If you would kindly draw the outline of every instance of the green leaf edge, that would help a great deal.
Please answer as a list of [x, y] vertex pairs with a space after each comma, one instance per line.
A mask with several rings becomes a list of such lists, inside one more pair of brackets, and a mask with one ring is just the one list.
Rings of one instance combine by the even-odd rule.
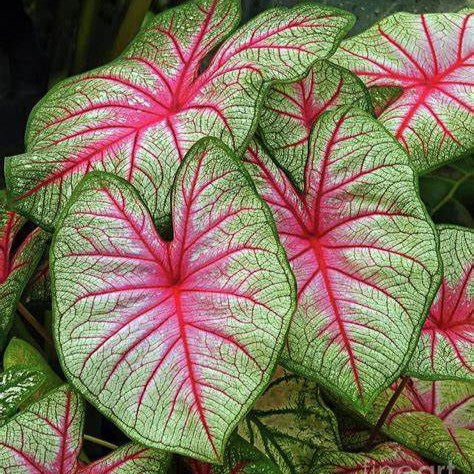
[[376, 399], [381, 393], [392, 385], [400, 376], [404, 374], [416, 348], [421, 334], [421, 330], [428, 315], [432, 303], [437, 293], [440, 286], [443, 273], [443, 267], [440, 250], [440, 241], [437, 229], [421, 199], [417, 173], [409, 161], [408, 153], [389, 131], [376, 119], [365, 111], [357, 107], [349, 106], [345, 106], [327, 111], [320, 115], [314, 125], [308, 140], [311, 141], [315, 133], [316, 127], [321, 118], [338, 110], [345, 114], [351, 110], [356, 111], [370, 120], [397, 146], [406, 158], [406, 162], [397, 165], [405, 167], [410, 174], [412, 174], [415, 194], [418, 198], [418, 203], [421, 207], [427, 223], [431, 229], [435, 242], [435, 248], [438, 259], [438, 267], [431, 281], [430, 291], [425, 298], [425, 303], [422, 321], [413, 332], [408, 351], [405, 353], [404, 362], [401, 364], [399, 373], [386, 379], [386, 384], [376, 392], [373, 392], [366, 397], [365, 401], [358, 398], [352, 398], [341, 393], [337, 386], [327, 382], [325, 378], [315, 374], [308, 370], [301, 370], [297, 365], [285, 360], [281, 360], [281, 365], [292, 372], [314, 381], [319, 385], [330, 390], [335, 398], [343, 403], [348, 404], [364, 414], [368, 412]]
[[277, 255], [286, 274], [291, 291], [292, 301], [288, 325], [284, 332], [280, 349], [275, 351], [269, 367], [274, 367], [269, 370], [234, 420], [229, 426], [223, 438], [222, 444], [219, 448], [219, 457], [208, 457], [190, 449], [176, 448], [153, 442], [136, 432], [132, 432], [129, 427], [122, 423], [119, 417], [110, 413], [97, 402], [95, 395], [69, 372], [65, 365], [60, 343], [60, 336], [56, 321], [58, 316], [57, 311], [56, 276], [54, 269], [55, 259], [53, 250], [56, 245], [57, 234], [63, 223], [69, 210], [83, 190], [91, 182], [104, 179], [126, 188], [136, 195], [151, 217], [148, 209], [133, 186], [127, 181], [110, 173], [99, 171], [94, 171], [87, 174], [76, 187], [61, 214], [52, 241], [50, 253], [52, 300], [53, 336], [60, 363], [68, 382], [74, 389], [88, 400], [100, 413], [113, 422], [131, 439], [141, 444], [149, 447], [179, 454], [215, 464], [222, 464], [225, 460], [225, 449], [231, 436], [238, 425], [246, 416], [255, 402], [265, 391], [273, 375], [283, 350], [291, 319], [296, 309], [296, 281], [288, 261], [284, 247], [280, 242], [273, 216], [266, 202], [260, 196], [251, 178], [242, 161], [224, 144], [215, 137], [205, 137], [194, 144], [179, 166], [171, 191], [173, 196], [176, 191], [178, 185], [176, 178], [187, 163], [191, 155], [198, 149], [207, 145], [213, 145], [225, 153], [228, 160], [241, 172], [258, 199], [262, 204], [262, 210], [266, 216], [267, 223], [275, 238], [276, 246], [278, 250]]

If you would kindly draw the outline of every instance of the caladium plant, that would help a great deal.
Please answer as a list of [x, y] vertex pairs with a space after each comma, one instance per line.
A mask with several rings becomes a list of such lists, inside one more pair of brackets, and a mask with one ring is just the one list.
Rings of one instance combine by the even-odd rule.
[[474, 18], [472, 10], [464, 10], [458, 13], [416, 15], [405, 13], [398, 13], [388, 17], [359, 35], [344, 41], [332, 60], [356, 73], [369, 87], [402, 88], [402, 93], [398, 94], [396, 90], [379, 115], [379, 120], [391, 131], [410, 154], [411, 162], [418, 171], [424, 172], [454, 158], [465, 154], [474, 149], [474, 110], [472, 97], [474, 90], [473, 68], [474, 46], [473, 36]]
[[419, 346], [409, 366], [409, 372], [418, 377], [435, 380], [444, 379], [454, 379], [474, 381], [474, 352], [473, 348], [474, 310], [474, 278], [473, 274], [474, 234], [472, 230], [451, 226], [439, 226], [440, 247], [444, 268], [442, 283], [422, 330]]
[[419, 199], [414, 185], [415, 177], [402, 148], [377, 121], [363, 111], [345, 107], [324, 114], [318, 120], [307, 145], [308, 152], [304, 172], [304, 190], [299, 192], [281, 169], [276, 166], [257, 142], [250, 146], [246, 156], [248, 167], [260, 193], [272, 209], [279, 235], [286, 250], [298, 286], [298, 307], [290, 328], [283, 356], [285, 367], [316, 379], [339, 396], [362, 408], [368, 408], [376, 396], [399, 375], [409, 361], [430, 304], [439, 281], [435, 231]]
[[[4, 372], [0, 374], [0, 472], [60, 474], [281, 474], [433, 472], [435, 462], [468, 474], [474, 470], [472, 312], [473, 231], [446, 223], [472, 224], [469, 208], [472, 167], [468, 158], [450, 162], [473, 148], [472, 11], [431, 15], [395, 14], [337, 47], [353, 21], [352, 14], [312, 3], [269, 10], [240, 27], [240, 0], [192, 0], [148, 17], [133, 41], [115, 61], [57, 84], [34, 109], [29, 120], [24, 154], [6, 159], [7, 198], [0, 195], [0, 344]], [[24, 317], [14, 321], [15, 309]]]
[[303, 4], [290, 9], [272, 9], [253, 19], [222, 44], [205, 67], [211, 53], [239, 23], [240, 2], [236, 0], [195, 0], [162, 13], [149, 22], [117, 60], [88, 73], [67, 80], [55, 86], [36, 107], [30, 118], [26, 139], [26, 154], [9, 158], [6, 167], [6, 179], [16, 208], [49, 229], [57, 222], [58, 214], [81, 178], [91, 170], [109, 171], [132, 182], [146, 202], [154, 218], [161, 224], [166, 221], [169, 210], [169, 191], [180, 162], [193, 143], [206, 135], [220, 138], [237, 152], [244, 150], [249, 137], [255, 128], [261, 101], [267, 88], [275, 80], [283, 81], [294, 80], [303, 74], [315, 60], [327, 57], [353, 22], [352, 15], [336, 9], [307, 4]]
[[166, 473], [171, 459], [169, 454], [145, 448], [136, 444], [125, 445], [107, 457], [87, 466], [77, 461], [81, 449], [84, 414], [83, 403], [76, 393], [65, 386], [61, 386], [14, 417], [0, 429], [0, 465], [6, 472], [70, 474], [99, 474], [125, 472], [131, 474], [155, 473], [162, 474]]
[[45, 248], [48, 237], [47, 233], [38, 228], [32, 231], [21, 242], [21, 231], [27, 222], [25, 218], [14, 212], [7, 210], [6, 205], [5, 193], [1, 190], [0, 195], [0, 348], [3, 348], [8, 332], [12, 325], [17, 305], [24, 288], [35, 269]]
[[268, 207], [258, 195], [243, 166], [224, 145], [212, 139], [205, 139], [192, 148], [175, 178], [172, 200], [174, 238], [167, 242], [157, 233], [150, 214], [130, 185], [119, 178], [99, 173], [84, 181], [75, 192], [55, 233], [51, 256], [55, 317], [55, 334], [59, 352], [67, 376], [97, 407], [133, 438], [151, 446], [170, 449], [211, 462], [219, 461], [232, 430], [267, 384], [281, 349], [294, 307], [294, 279], [276, 233]]

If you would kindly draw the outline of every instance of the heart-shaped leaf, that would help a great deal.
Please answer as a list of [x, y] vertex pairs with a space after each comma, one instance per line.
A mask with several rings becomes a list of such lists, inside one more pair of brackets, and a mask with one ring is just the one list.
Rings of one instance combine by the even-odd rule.
[[13, 321], [15, 310], [24, 288], [35, 269], [41, 257], [48, 239], [48, 234], [40, 229], [34, 230], [26, 236], [23, 241], [18, 241], [21, 237], [21, 231], [27, 220], [16, 213], [7, 210], [5, 206], [5, 194], [1, 190], [0, 195], [0, 349], [2, 348]]
[[366, 31], [343, 42], [332, 60], [359, 75], [368, 86], [400, 87], [404, 92], [380, 114], [379, 119], [396, 137], [410, 153], [412, 165], [420, 172], [437, 167], [455, 157], [463, 154], [474, 147], [474, 112], [472, 96], [474, 92], [474, 44], [472, 40], [474, 21], [472, 12], [463, 11], [458, 13], [416, 15], [405, 13], [398, 13], [388, 17]]
[[444, 268], [444, 273], [441, 285], [423, 328], [418, 348], [415, 352], [409, 367], [409, 372], [417, 377], [437, 380], [442, 379], [457, 379], [474, 381], [474, 352], [473, 348], [474, 340], [473, 336], [474, 322], [474, 280], [473, 276], [474, 260], [474, 231], [452, 226], [439, 226], [440, 242], [440, 250]]
[[49, 302], [51, 298], [51, 285], [49, 269], [49, 262], [47, 258], [44, 258], [40, 263], [25, 288], [24, 293], [26, 302], [38, 302], [42, 303]]
[[365, 453], [337, 452], [329, 452], [316, 459], [311, 474], [341, 474], [345, 473], [362, 474], [389, 474], [387, 473], [405, 474], [425, 472], [421, 469], [425, 467], [429, 469], [425, 461], [414, 453], [400, 445], [393, 443], [385, 443], [378, 446], [369, 452]]
[[169, 454], [145, 448], [133, 443], [118, 449], [108, 456], [88, 466], [81, 466], [78, 462], [77, 457], [81, 449], [84, 414], [83, 402], [74, 391], [64, 385], [52, 391], [39, 401], [29, 406], [25, 411], [21, 412], [0, 428], [0, 467], [7, 468], [6, 473], [94, 474], [117, 473], [141, 474], [145, 473], [166, 474], [171, 460]]
[[350, 105], [357, 106], [365, 110], [371, 111], [371, 101], [367, 90], [359, 78], [350, 72], [327, 61], [318, 61], [312, 68], [306, 78], [294, 83], [276, 85], [270, 91], [265, 100], [260, 121], [260, 128], [263, 140], [272, 151], [273, 156], [300, 190], [304, 187], [304, 169], [308, 152], [308, 139], [313, 126], [319, 116], [325, 111], [343, 105]]
[[177, 174], [172, 199], [174, 239], [164, 241], [155, 229], [151, 218], [134, 189], [120, 178], [99, 173], [84, 181], [68, 206], [54, 239], [51, 266], [55, 304], [55, 331], [58, 348], [67, 377], [107, 416], [132, 437], [150, 446], [163, 448], [211, 462], [219, 461], [232, 430], [267, 384], [279, 353], [295, 306], [294, 281], [283, 249], [278, 240], [270, 211], [258, 195], [242, 164], [224, 146], [214, 139], [204, 139], [193, 148]]
[[296, 474], [308, 472], [313, 456], [318, 452], [329, 449], [338, 449], [337, 422], [334, 415], [326, 406], [321, 398], [317, 387], [314, 383], [303, 378], [279, 370], [265, 392], [259, 399], [245, 420], [239, 426], [239, 434], [263, 452], [276, 464], [284, 474]]
[[223, 465], [214, 465], [200, 461], [189, 459], [186, 462], [191, 474], [282, 474], [276, 465], [272, 462], [263, 454], [239, 436], [236, 435], [232, 437], [227, 446]]
[[43, 373], [35, 370], [31, 370], [27, 368], [12, 368], [0, 374], [0, 425], [4, 423], [9, 418], [16, 413], [21, 404], [30, 397], [42, 383], [45, 377]]
[[[425, 457], [446, 465], [451, 463], [462, 472], [471, 473], [474, 465], [474, 436], [472, 419], [474, 419], [474, 384], [465, 382], [451, 381], [424, 381], [413, 379], [409, 383], [398, 400], [383, 429], [388, 436]], [[377, 399], [374, 410], [369, 416], [374, 423], [385, 407], [388, 400], [392, 395], [395, 385]]]
[[439, 281], [435, 231], [417, 194], [416, 179], [403, 149], [377, 121], [359, 109], [341, 108], [320, 116], [309, 140], [303, 192], [298, 192], [283, 172], [275, 166], [259, 145], [251, 146], [247, 154], [248, 168], [255, 180], [258, 189], [273, 211], [278, 232], [287, 252], [298, 285], [298, 307], [291, 325], [282, 363], [292, 370], [317, 379], [320, 384], [361, 408], [370, 406], [372, 400], [399, 375], [409, 360]]
[[43, 226], [51, 228], [75, 186], [89, 170], [105, 170], [122, 177], [133, 183], [147, 204], [154, 218], [162, 225], [167, 220], [169, 209], [169, 191], [179, 163], [192, 144], [207, 135], [220, 138], [236, 151], [243, 151], [256, 125], [259, 105], [268, 86], [275, 80], [294, 80], [300, 77], [315, 60], [328, 56], [353, 22], [352, 16], [340, 10], [307, 4], [288, 9], [281, 8], [268, 10], [245, 25], [221, 46], [202, 73], [210, 54], [239, 22], [240, 1], [236, 0], [195, 0], [162, 13], [149, 22], [121, 56], [110, 64], [60, 83], [35, 108], [29, 121], [27, 136], [27, 153], [7, 159], [6, 172], [8, 186], [18, 209]]

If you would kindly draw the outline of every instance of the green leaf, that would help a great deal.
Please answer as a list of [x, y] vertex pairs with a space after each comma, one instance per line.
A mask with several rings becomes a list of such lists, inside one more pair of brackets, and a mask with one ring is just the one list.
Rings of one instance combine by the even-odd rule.
[[362, 81], [350, 72], [327, 61], [319, 61], [312, 68], [307, 76], [300, 81], [288, 84], [280, 84], [272, 88], [265, 101], [260, 122], [260, 131], [263, 139], [272, 152], [272, 155], [300, 190], [304, 188], [304, 168], [308, 152], [308, 141], [310, 133], [316, 120], [324, 111], [332, 109], [338, 106], [349, 105], [357, 106], [371, 112], [370, 97]]
[[396, 473], [405, 474], [425, 472], [422, 468], [430, 469], [426, 462], [414, 453], [400, 445], [393, 443], [386, 443], [378, 446], [369, 452], [356, 453], [346, 452], [328, 452], [317, 458], [316, 459], [311, 472], [313, 474], [341, 474], [346, 473], [361, 474], [365, 474], [369, 473], [373, 474]]
[[243, 152], [255, 129], [261, 103], [268, 88], [274, 81], [296, 80], [304, 74], [315, 60], [328, 57], [353, 22], [352, 15], [337, 9], [303, 3], [290, 9], [282, 8], [270, 9], [248, 22], [227, 39], [239, 22], [240, 4], [239, 0], [194, 0], [165, 11], [146, 24], [119, 58], [109, 64], [62, 82], [55, 86], [35, 108], [30, 117], [26, 137], [27, 153], [9, 158], [6, 164], [6, 178], [13, 202], [18, 210], [46, 228], [53, 228], [76, 184], [91, 170], [111, 172], [131, 182], [145, 201], [154, 219], [163, 227], [167, 224], [170, 210], [169, 191], [180, 162], [194, 143], [206, 136], [220, 138], [236, 152]]
[[7, 210], [5, 206], [5, 193], [0, 190], [0, 349], [2, 349], [6, 341], [7, 335], [12, 326], [16, 308], [24, 288], [35, 269], [45, 248], [49, 237], [47, 233], [38, 229], [30, 233], [22, 242], [18, 242], [19, 234], [21, 230], [26, 223], [26, 219], [15, 213]]
[[27, 367], [32, 370], [36, 370], [44, 374], [44, 380], [40, 385], [28, 399], [27, 402], [40, 399], [47, 392], [63, 383], [59, 376], [53, 371], [38, 350], [23, 340], [16, 338], [12, 338], [4, 352], [3, 359], [4, 370], [16, 368]]
[[15, 367], [0, 373], [0, 425], [9, 419], [19, 408], [38, 388], [43, 382], [45, 377], [42, 372], [25, 368], [19, 368]]
[[308, 471], [314, 454], [326, 449], [337, 449], [338, 445], [337, 423], [333, 413], [328, 409], [321, 397], [317, 386], [309, 380], [278, 370], [274, 378], [264, 393], [258, 400], [245, 420], [239, 426], [237, 433], [267, 455], [280, 469], [285, 474], [300, 474]]
[[419, 378], [435, 380], [444, 379], [453, 379], [474, 381], [474, 341], [473, 337], [474, 319], [473, 309], [474, 305], [474, 230], [451, 226], [438, 226], [440, 237], [440, 250], [444, 268], [444, 273], [441, 285], [435, 300], [432, 305], [427, 319], [422, 330], [420, 341], [408, 368], [408, 372]]
[[380, 113], [379, 119], [395, 136], [410, 154], [411, 162], [418, 172], [425, 172], [474, 150], [474, 115], [473, 100], [474, 84], [472, 66], [474, 45], [471, 39], [474, 20], [472, 10], [456, 13], [422, 14], [397, 13], [384, 19], [364, 32], [343, 42], [340, 48], [331, 60], [359, 75], [368, 87], [401, 87], [404, 93]]
[[437, 233], [418, 196], [416, 175], [410, 166], [405, 152], [381, 124], [364, 111], [355, 108], [343, 107], [323, 114], [318, 120], [309, 139], [306, 162], [304, 191], [300, 192], [258, 144], [250, 145], [246, 157], [247, 165], [259, 191], [272, 210], [281, 241], [286, 250], [298, 286], [298, 307], [291, 324], [282, 358], [282, 365], [319, 383], [337, 396], [363, 409], [369, 408], [375, 397], [399, 376], [408, 363], [416, 346], [420, 331], [438, 286], [440, 277], [437, 247]]
[[246, 441], [239, 436], [234, 435], [227, 446], [223, 465], [214, 465], [191, 459], [187, 459], [186, 463], [192, 474], [281, 474], [280, 469], [263, 454]]
[[[408, 384], [395, 405], [383, 428], [385, 434], [401, 444], [427, 458], [444, 465], [452, 464], [461, 472], [468, 474], [472, 473], [474, 468], [474, 434], [471, 430], [474, 417], [474, 383], [451, 381], [424, 381], [413, 379]], [[382, 412], [391, 396], [396, 385], [379, 397], [374, 405], [374, 409], [367, 417], [374, 424]]]
[[267, 206], [258, 195], [242, 163], [220, 141], [205, 138], [192, 148], [177, 174], [172, 196], [174, 239], [165, 241], [158, 233], [147, 209], [129, 183], [112, 175], [97, 173], [84, 180], [74, 193], [53, 239], [51, 258], [55, 339], [65, 374], [92, 403], [131, 437], [149, 446], [170, 450], [211, 462], [220, 462], [226, 442], [234, 428], [268, 383], [282, 347], [295, 304], [294, 281]]

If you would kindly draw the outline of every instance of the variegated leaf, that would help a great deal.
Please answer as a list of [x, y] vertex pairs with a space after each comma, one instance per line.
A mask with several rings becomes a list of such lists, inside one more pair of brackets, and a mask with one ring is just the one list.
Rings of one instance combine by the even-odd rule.
[[300, 193], [257, 144], [250, 146], [247, 156], [248, 167], [260, 193], [272, 209], [281, 240], [286, 249], [298, 285], [298, 307], [292, 322], [283, 356], [283, 364], [290, 369], [315, 379], [338, 396], [362, 408], [367, 408], [378, 394], [398, 377], [410, 359], [423, 323], [439, 282], [436, 232], [418, 196], [415, 175], [402, 148], [378, 122], [363, 111], [346, 107], [324, 114], [317, 122], [309, 141], [304, 190]]
[[308, 152], [309, 135], [317, 119], [324, 111], [332, 109], [338, 106], [349, 105], [357, 106], [371, 112], [370, 97], [362, 81], [350, 72], [327, 61], [319, 61], [312, 68], [307, 76], [298, 82], [287, 84], [279, 84], [271, 89], [265, 101], [260, 122], [260, 129], [263, 139], [272, 152], [272, 155], [300, 190], [304, 188], [304, 169]]
[[205, 68], [210, 55], [239, 22], [239, 0], [194, 0], [168, 10], [149, 21], [121, 56], [110, 64], [62, 82], [53, 88], [37, 106], [30, 117], [26, 141], [28, 153], [9, 158], [6, 167], [6, 179], [17, 209], [45, 227], [52, 228], [77, 182], [91, 170], [108, 171], [132, 182], [146, 202], [156, 221], [162, 225], [166, 222], [170, 208], [169, 191], [180, 161], [193, 144], [202, 137], [211, 136], [220, 138], [236, 151], [243, 151], [256, 125], [259, 106], [268, 87], [275, 80], [294, 80], [301, 76], [315, 60], [328, 56], [352, 23], [352, 16], [340, 10], [305, 3], [290, 9], [279, 8], [268, 10], [249, 22], [222, 44]]
[[418, 474], [425, 471], [421, 469], [426, 467], [426, 472], [432, 472], [426, 462], [414, 453], [400, 445], [393, 443], [386, 443], [378, 446], [369, 452], [354, 453], [348, 452], [328, 452], [316, 459], [311, 474], [341, 474], [345, 473], [362, 474], [386, 474], [390, 473], [397, 474]]
[[474, 380], [474, 280], [473, 276], [474, 260], [474, 230], [451, 226], [438, 226], [440, 237], [440, 248], [444, 269], [442, 283], [422, 330], [420, 342], [408, 369], [409, 372], [417, 377], [437, 380], [446, 379]]
[[0, 195], [0, 349], [2, 348], [12, 324], [16, 308], [24, 288], [35, 269], [45, 248], [48, 237], [47, 233], [39, 229], [33, 230], [22, 242], [18, 242], [18, 237], [21, 230], [26, 223], [26, 219], [16, 213], [6, 210], [5, 195], [1, 190]]
[[333, 414], [326, 406], [319, 393], [317, 386], [312, 382], [300, 377], [279, 370], [266, 390], [243, 422], [239, 426], [239, 434], [267, 455], [279, 468], [283, 474], [297, 474], [308, 472], [313, 456], [320, 451], [327, 449], [337, 449], [338, 445], [337, 422]]
[[404, 92], [379, 114], [379, 119], [395, 136], [409, 152], [413, 166], [420, 172], [435, 168], [455, 157], [462, 155], [474, 148], [474, 19], [472, 10], [456, 13], [430, 14], [417, 15], [406, 13], [398, 13], [386, 18], [365, 32], [343, 42], [332, 60], [359, 75], [368, 86], [387, 87], [400, 87]]
[[127, 182], [101, 172], [84, 181], [72, 198], [54, 238], [51, 259], [55, 315], [54, 328], [60, 356], [67, 376], [102, 413], [109, 417], [131, 437], [148, 445], [175, 451], [210, 462], [221, 460], [226, 442], [233, 429], [267, 384], [281, 349], [295, 304], [294, 281], [283, 249], [279, 243], [269, 209], [258, 195], [242, 164], [217, 140], [207, 139], [200, 142], [190, 151], [177, 176], [173, 190], [173, 239], [167, 242], [157, 233], [150, 215], [135, 191]]

